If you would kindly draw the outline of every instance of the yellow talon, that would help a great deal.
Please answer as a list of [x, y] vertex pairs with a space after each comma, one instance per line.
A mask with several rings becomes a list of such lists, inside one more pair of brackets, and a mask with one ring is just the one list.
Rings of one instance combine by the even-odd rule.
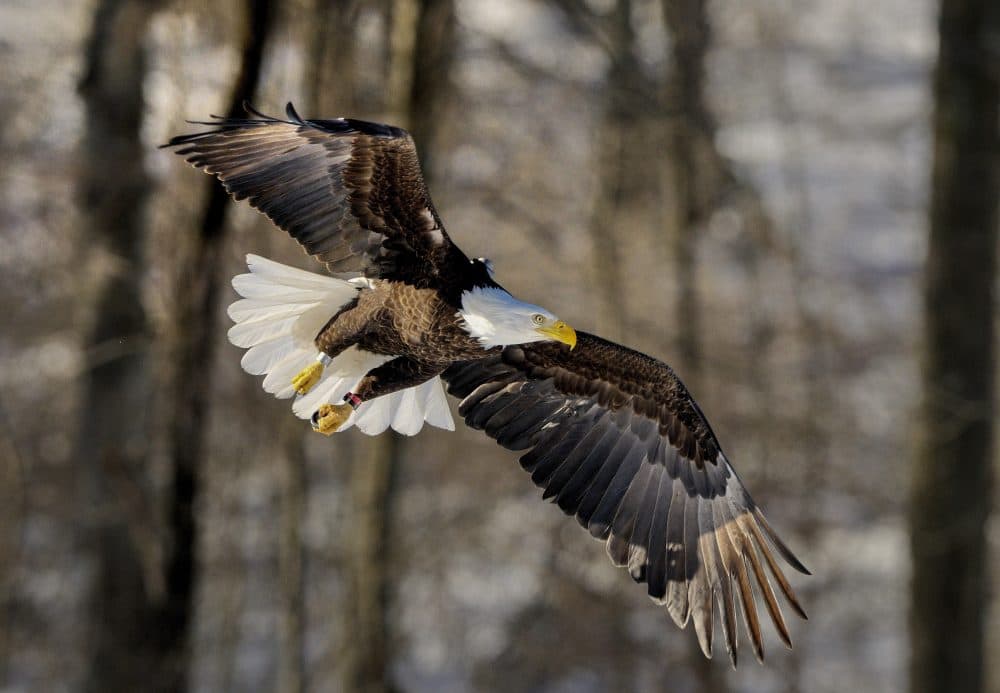
[[307, 394], [319, 381], [322, 375], [324, 368], [324, 364], [318, 361], [315, 361], [298, 373], [291, 381], [296, 392], [301, 395]]
[[348, 419], [353, 411], [353, 408], [347, 404], [331, 405], [333, 404], [325, 404], [320, 406], [311, 418], [313, 430], [328, 436], [336, 432]]

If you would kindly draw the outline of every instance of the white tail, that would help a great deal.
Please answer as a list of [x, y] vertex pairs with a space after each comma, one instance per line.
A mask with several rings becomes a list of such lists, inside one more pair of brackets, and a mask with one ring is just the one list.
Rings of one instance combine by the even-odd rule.
[[[241, 362], [244, 371], [256, 375], [264, 375], [263, 388], [282, 400], [296, 394], [291, 383], [294, 376], [315, 360], [317, 349], [313, 340], [329, 319], [368, 283], [365, 279], [344, 280], [300, 270], [251, 254], [246, 257], [250, 273], [233, 277], [233, 286], [243, 298], [230, 305], [227, 313], [236, 324], [229, 330], [228, 337], [235, 346], [248, 349]], [[426, 422], [441, 429], [454, 430], [454, 425], [440, 378], [436, 377], [420, 385], [363, 403], [341, 429], [355, 425], [364, 433], [377, 436], [389, 427], [405, 435], [415, 435]], [[393, 358], [350, 347], [325, 367], [322, 378], [308, 394], [296, 398], [292, 408], [297, 417], [308, 419], [323, 403], [339, 403], [367, 372]]]

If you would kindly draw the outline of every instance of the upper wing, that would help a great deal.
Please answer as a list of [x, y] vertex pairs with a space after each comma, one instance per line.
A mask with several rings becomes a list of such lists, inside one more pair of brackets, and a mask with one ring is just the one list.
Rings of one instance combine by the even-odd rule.
[[649, 596], [665, 605], [680, 628], [691, 618], [704, 653], [711, 657], [714, 603], [719, 605], [727, 650], [735, 667], [737, 655], [736, 604], [738, 600], [756, 656], [763, 659], [760, 627], [753, 595], [758, 590], [781, 639], [790, 646], [790, 637], [761, 559], [795, 612], [806, 618], [773, 553], [804, 574], [809, 572], [775, 534], [731, 467], [701, 411], [668, 365], [616, 344], [579, 331], [575, 350], [550, 342], [509, 347], [485, 360], [458, 363], [443, 374], [451, 394], [463, 398], [459, 410], [468, 425], [484, 431], [510, 450], [528, 450], [519, 460], [537, 485], [567, 513], [575, 515], [594, 537], [607, 541], [607, 550], [614, 564], [627, 567], [635, 581], [647, 583]]
[[265, 116], [246, 106], [255, 119], [223, 119], [201, 124], [217, 126], [213, 130], [175, 137], [163, 146], [174, 147], [190, 163], [218, 177], [236, 200], [246, 199], [299, 242], [334, 274], [363, 273], [367, 276], [396, 279], [421, 286], [440, 287], [439, 277], [466, 271], [473, 265], [448, 238], [423, 181], [414, 141], [404, 129], [349, 119], [303, 120], [288, 103], [286, 120]]

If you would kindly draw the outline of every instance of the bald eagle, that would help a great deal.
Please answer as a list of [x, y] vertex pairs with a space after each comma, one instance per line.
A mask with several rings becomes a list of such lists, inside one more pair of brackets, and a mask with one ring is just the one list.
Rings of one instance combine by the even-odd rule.
[[652, 357], [572, 328], [547, 309], [519, 300], [495, 281], [488, 260], [467, 257], [448, 236], [424, 184], [413, 139], [401, 128], [350, 119], [304, 120], [288, 104], [285, 119], [266, 116], [247, 106], [249, 118], [198, 122], [212, 129], [173, 138], [167, 145], [195, 166], [217, 177], [236, 200], [247, 200], [327, 267], [327, 277], [248, 255], [249, 272], [232, 280], [241, 299], [229, 306], [231, 343], [247, 349], [241, 364], [251, 374], [264, 375], [263, 388], [279, 398], [294, 398], [292, 410], [326, 435], [354, 426], [372, 436], [391, 428], [412, 436], [426, 424], [454, 430], [444, 390], [461, 400], [457, 410], [466, 423], [520, 454], [520, 464], [549, 498], [605, 544], [611, 560], [628, 571], [682, 628], [691, 620], [704, 655], [712, 657], [714, 610], [719, 610], [726, 650], [736, 666], [738, 611], [758, 660], [764, 656], [754, 593], [762, 600], [780, 638], [791, 647], [790, 636], [768, 574], [798, 616], [806, 616], [774, 555], [802, 573], [809, 573], [777, 535], [745, 489], [698, 405], [670, 367]]

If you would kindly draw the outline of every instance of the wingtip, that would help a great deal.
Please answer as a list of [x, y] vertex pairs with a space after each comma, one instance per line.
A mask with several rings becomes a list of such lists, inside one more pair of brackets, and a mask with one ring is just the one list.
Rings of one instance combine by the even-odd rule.
[[[172, 137], [165, 143], [158, 145], [158, 149], [181, 146], [189, 143], [201, 133], [199, 133], [176, 135]], [[190, 121], [184, 121], [189, 124], [197, 124], [197, 123]]]
[[286, 105], [285, 110], [286, 115], [291, 121], [296, 123], [300, 123], [304, 122], [295, 109], [293, 104], [290, 100]]
[[244, 99], [242, 103], [242, 107], [247, 114], [255, 117], [267, 122], [275, 122], [279, 120], [274, 117], [266, 114], [255, 108], [249, 100]]
[[801, 574], [808, 576], [812, 576], [812, 573], [798, 557], [785, 546], [784, 548], [787, 553], [783, 553], [783, 556], [791, 567]]
[[702, 632], [696, 629], [698, 644], [703, 654], [707, 659], [711, 660], [713, 653], [713, 645], [711, 636], [705, 637]]
[[806, 567], [779, 537], [768, 521], [759, 507], [753, 507], [753, 513], [764, 530], [769, 541], [774, 548], [791, 567], [802, 574], [813, 575]]

